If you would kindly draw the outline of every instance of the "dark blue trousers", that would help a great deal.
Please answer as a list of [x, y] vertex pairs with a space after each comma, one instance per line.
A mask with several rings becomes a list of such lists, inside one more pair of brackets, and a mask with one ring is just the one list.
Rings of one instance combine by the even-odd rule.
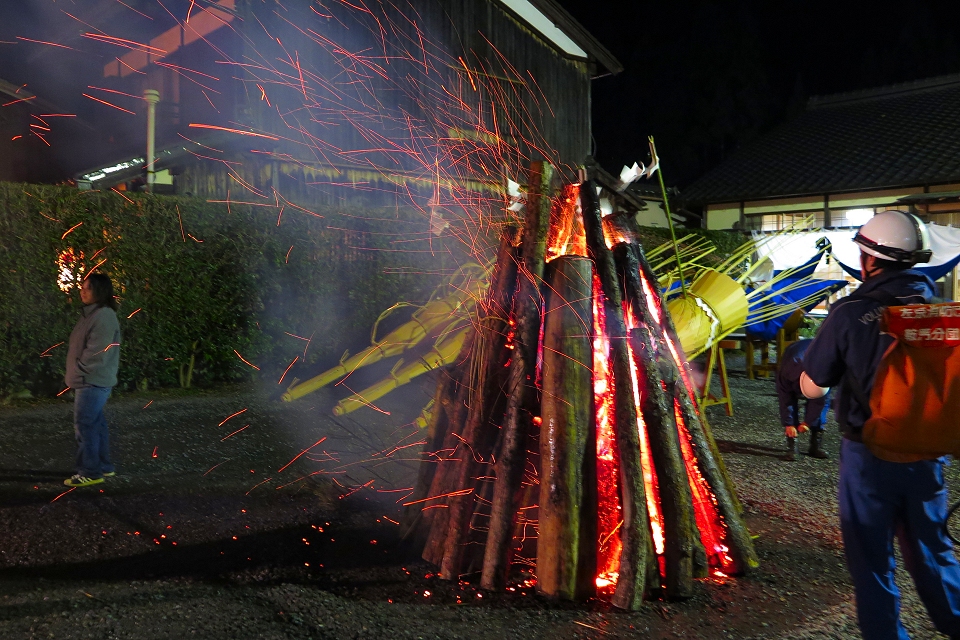
[[74, 412], [75, 426], [75, 434], [78, 446], [76, 457], [76, 468], [78, 473], [89, 478], [100, 478], [104, 474], [115, 470], [110, 458], [110, 448], [108, 427], [104, 411], [105, 404], [111, 393], [112, 388], [91, 386], [75, 390]]
[[785, 427], [792, 426], [799, 426], [799, 403], [801, 399], [805, 400], [804, 422], [812, 431], [823, 431], [826, 425], [830, 404], [831, 392], [819, 399], [805, 399], [799, 385], [799, 380], [784, 380], [779, 375], [775, 383], [779, 405], [781, 425]]
[[937, 629], [953, 637], [960, 637], [960, 567], [943, 527], [948, 507], [943, 477], [943, 459], [909, 463], [893, 463], [876, 458], [864, 444], [843, 438], [840, 455], [839, 510], [847, 565], [854, 583], [859, 627], [865, 640], [905, 640], [909, 638], [899, 619], [900, 593], [894, 582], [894, 536], [898, 539], [905, 566], [915, 582], [918, 593]]

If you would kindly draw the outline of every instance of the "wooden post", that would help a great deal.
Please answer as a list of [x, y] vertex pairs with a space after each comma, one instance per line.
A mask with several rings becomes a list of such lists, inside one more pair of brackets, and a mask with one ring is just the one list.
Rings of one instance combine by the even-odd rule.
[[486, 589], [497, 589], [505, 586], [508, 568], [508, 550], [516, 509], [517, 496], [526, 460], [526, 439], [532, 416], [530, 412], [535, 403], [535, 374], [542, 305], [540, 285], [543, 277], [547, 232], [550, 219], [553, 167], [544, 161], [531, 164], [529, 178], [518, 292], [515, 308], [516, 325], [515, 344], [506, 391], [508, 400], [501, 436], [500, 455], [496, 464], [496, 481], [480, 586]]
[[[585, 504], [584, 487], [597, 478], [584, 476], [585, 456], [596, 456], [596, 445], [589, 451], [588, 438], [594, 424], [592, 335], [593, 327], [592, 299], [593, 271], [591, 261], [582, 257], [562, 256], [553, 261], [549, 269], [547, 303], [544, 319], [542, 403], [540, 438], [540, 479], [536, 575], [538, 591], [561, 598], [584, 600], [596, 594], [595, 584], [589, 589], [596, 576], [596, 534], [581, 539], [583, 520], [593, 520], [596, 531], [596, 504]], [[581, 554], [583, 546], [593, 549], [593, 554]]]
[[[457, 476], [458, 464], [464, 455], [462, 449], [458, 450], [467, 411], [466, 403], [469, 391], [469, 359], [457, 364], [458, 374], [458, 385], [454, 401], [447, 406], [449, 428], [440, 448], [443, 454], [437, 456], [437, 470], [426, 497], [442, 496], [454, 491]], [[446, 506], [446, 498], [437, 498], [419, 505], [421, 509], [438, 505], [444, 506], [429, 509], [424, 519], [429, 523], [430, 527], [422, 557], [429, 562], [439, 565], [442, 559], [449, 510]], [[475, 343], [476, 332], [473, 332], [464, 348], [465, 352], [470, 353]]]
[[689, 482], [680, 447], [673, 402], [673, 386], [676, 382], [675, 376], [665, 377], [664, 373], [672, 373], [672, 355], [659, 349], [654, 335], [658, 324], [650, 313], [639, 277], [639, 264], [630, 244], [619, 244], [613, 248], [620, 276], [625, 288], [628, 302], [638, 326], [631, 331], [631, 340], [638, 376], [640, 404], [647, 430], [648, 440], [657, 477], [664, 524], [665, 588], [669, 598], [687, 598], [693, 594], [693, 578], [706, 573], [705, 556], [701, 544], [699, 550], [702, 561], [699, 571], [695, 570], [696, 547], [699, 543]]
[[[462, 455], [453, 491], [472, 488], [476, 491], [479, 487], [476, 477], [489, 459], [499, 430], [497, 424], [503, 415], [506, 398], [503, 387], [506, 360], [512, 352], [505, 348], [509, 328], [508, 324], [517, 278], [517, 254], [514, 244], [518, 229], [509, 226], [503, 233], [496, 263], [478, 332], [477, 357], [471, 367], [476, 377], [471, 382], [471, 393], [466, 421], [459, 450]], [[477, 498], [476, 494], [449, 497], [448, 522], [440, 574], [442, 579], [457, 580], [463, 571], [464, 547]]]
[[628, 610], [637, 610], [641, 605], [647, 584], [658, 584], [659, 576], [653, 551], [640, 456], [638, 426], [630, 359], [622, 307], [622, 298], [613, 257], [606, 244], [603, 231], [602, 218], [595, 183], [591, 180], [582, 184], [580, 193], [588, 253], [595, 263], [605, 298], [604, 308], [607, 331], [610, 342], [610, 358], [615, 380], [615, 430], [618, 454], [623, 522], [621, 530], [622, 547], [618, 580], [612, 603], [616, 607]]
[[401, 534], [404, 539], [420, 538], [422, 543], [426, 543], [425, 536], [429, 533], [422, 523], [422, 505], [418, 502], [427, 497], [437, 471], [437, 464], [428, 457], [440, 448], [449, 428], [448, 413], [443, 407], [453, 402], [457, 381], [452, 374], [453, 367], [444, 367], [438, 371], [440, 377], [435, 393], [433, 409], [426, 431], [426, 442], [423, 447], [417, 481], [408, 502], [417, 503], [405, 508], [402, 519]]

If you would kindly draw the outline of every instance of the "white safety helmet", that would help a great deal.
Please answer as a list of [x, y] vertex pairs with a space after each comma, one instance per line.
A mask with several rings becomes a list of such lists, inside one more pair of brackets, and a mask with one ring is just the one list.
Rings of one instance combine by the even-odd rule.
[[883, 260], [905, 263], [926, 263], [930, 261], [932, 254], [926, 225], [916, 216], [901, 210], [892, 210], [879, 213], [861, 227], [853, 239], [863, 252]]

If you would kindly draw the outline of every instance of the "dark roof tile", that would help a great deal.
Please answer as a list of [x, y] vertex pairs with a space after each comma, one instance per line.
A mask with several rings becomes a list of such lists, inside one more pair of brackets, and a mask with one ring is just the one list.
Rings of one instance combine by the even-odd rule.
[[739, 151], [730, 158], [695, 182], [683, 192], [683, 199], [691, 204], [724, 202], [960, 181], [960, 76], [950, 76], [874, 90], [812, 99], [804, 113]]

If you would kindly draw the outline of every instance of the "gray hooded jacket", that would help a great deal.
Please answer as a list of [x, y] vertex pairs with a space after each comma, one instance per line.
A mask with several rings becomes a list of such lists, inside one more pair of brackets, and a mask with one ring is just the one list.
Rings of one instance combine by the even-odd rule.
[[66, 385], [74, 389], [93, 386], [104, 387], [116, 387], [120, 347], [120, 329], [115, 311], [105, 306], [90, 304], [83, 308], [81, 317], [70, 335], [67, 357], [65, 380]]

